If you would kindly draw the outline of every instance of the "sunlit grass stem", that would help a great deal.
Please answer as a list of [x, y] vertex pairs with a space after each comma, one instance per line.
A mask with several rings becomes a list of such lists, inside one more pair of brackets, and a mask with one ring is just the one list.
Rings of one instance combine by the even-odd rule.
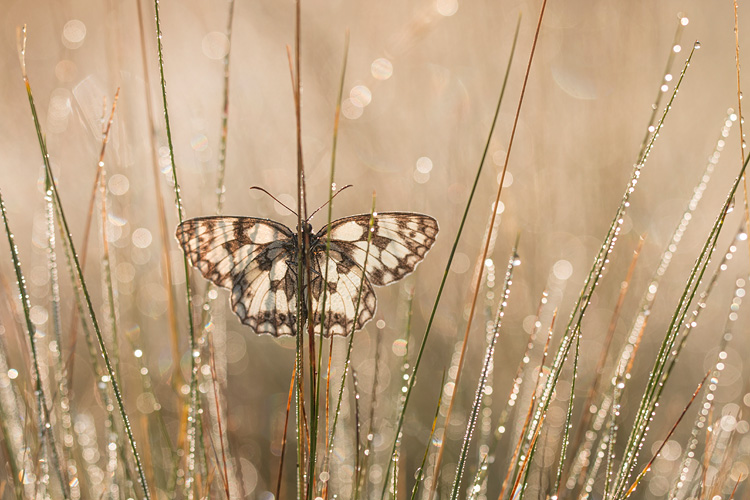
[[498, 119], [500, 107], [507, 84], [509, 70], [506, 72], [503, 83], [484, 150], [476, 172], [470, 193], [449, 255], [427, 325], [417, 355], [412, 372], [409, 378], [403, 406], [400, 410], [395, 431], [395, 437], [390, 456], [390, 462], [386, 470], [381, 498], [385, 499], [388, 486], [390, 471], [403, 425], [406, 410], [415, 382], [425, 348], [445, 286], [455, 254], [465, 226], [489, 148], [490, 142]]
[[457, 500], [468, 453], [484, 395], [490, 369], [494, 356], [495, 347], [500, 334], [500, 330], [510, 292], [510, 288], [513, 281], [513, 271], [520, 263], [518, 249], [519, 234], [513, 247], [506, 271], [504, 283], [492, 329], [492, 334], [487, 347], [482, 368], [469, 418], [467, 424], [464, 438], [459, 456], [450, 499]]
[[[475, 283], [473, 285], [473, 294], [467, 323], [465, 329], [455, 378], [453, 382], [454, 386], [454, 393], [449, 397], [444, 426], [446, 430], [450, 423], [454, 403], [458, 389], [473, 319], [483, 274], [484, 266], [492, 239], [492, 234], [497, 213], [496, 207], [502, 190], [502, 186], [507, 168], [507, 160], [502, 172], [495, 204], [490, 207], [491, 213], [482, 255], [478, 260], [478, 266]], [[492, 124], [480, 162], [480, 169], [486, 158], [496, 123], [509, 76], [520, 30], [521, 16], [520, 11], [518, 18], [501, 91]], [[442, 458], [445, 447], [445, 439], [438, 446], [437, 457], [435, 463], [431, 488], [427, 498], [430, 500], [434, 497], [441, 471]], [[509, 151], [513, 141], [513, 134], [511, 136]]]
[[[331, 226], [335, 185], [335, 169], [339, 127], [344, 84], [348, 59], [349, 41], [349, 31], [346, 29], [344, 43], [344, 54], [334, 115], [331, 154], [326, 232], [325, 264], [323, 277], [329, 275], [331, 239]], [[320, 402], [323, 344], [322, 339], [318, 354], [317, 367], [317, 379], [315, 385], [313, 408], [312, 434], [314, 438], [311, 443], [311, 451], [312, 457], [308, 473], [311, 478], [315, 473], [314, 466], [317, 461], [317, 440], [320, 406]], [[320, 310], [321, 340], [326, 324], [326, 304], [328, 287], [323, 285], [320, 303]], [[326, 414], [326, 434], [323, 441], [326, 446], [324, 453], [324, 468], [327, 473], [329, 448], [328, 441], [328, 420]], [[332, 350], [333, 335], [330, 339], [330, 347]], [[324, 487], [327, 494], [327, 483]]]
[[700, 253], [695, 262], [664, 338], [660, 347], [655, 364], [650, 373], [649, 378], [625, 452], [624, 458], [615, 485], [614, 498], [620, 498], [625, 488], [625, 484], [635, 464], [637, 452], [645, 438], [647, 425], [653, 415], [655, 406], [658, 402], [663, 386], [663, 375], [669, 355], [676, 339], [676, 335], [687, 313], [687, 307], [692, 302], [709, 262], [725, 220], [737, 190], [746, 170], [748, 161], [746, 159], [727, 196], [724, 204], [712, 227]]
[[[202, 447], [203, 441], [196, 435], [202, 432], [200, 405], [200, 400], [198, 396], [197, 370], [200, 353], [196, 342], [193, 312], [193, 304], [188, 260], [187, 255], [183, 253], [183, 267], [185, 280], [190, 356], [190, 398], [189, 402], [187, 435], [188, 439], [187, 474], [185, 482], [188, 498], [192, 499], [194, 495], [193, 488], [196, 447]], [[161, 26], [160, 21], [159, 0], [154, 0], [157, 49], [163, 109], [171, 170], [178, 218], [179, 223], [184, 222], [184, 212], [178, 179], [168, 110]], [[201, 458], [204, 453], [200, 453]]]

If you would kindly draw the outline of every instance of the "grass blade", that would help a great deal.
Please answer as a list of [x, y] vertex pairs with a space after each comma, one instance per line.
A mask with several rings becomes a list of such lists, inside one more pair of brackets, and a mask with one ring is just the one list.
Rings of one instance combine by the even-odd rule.
[[445, 386], [445, 372], [443, 372], [442, 378], [440, 386], [440, 391], [430, 433], [421, 464], [416, 475], [416, 480], [411, 495], [410, 500], [416, 500], [424, 475], [424, 468], [428, 455], [429, 449], [434, 437], [437, 421], [439, 414], [442, 400], [442, 396], [444, 392], [442, 388]]
[[[395, 433], [397, 437], [394, 441], [391, 453], [391, 463], [393, 463], [398, 443], [398, 437], [401, 432], [408, 403], [413, 388], [424, 351], [436, 314], [453, 260], [466, 223], [467, 219], [488, 152], [491, 139], [498, 119], [500, 107], [506, 89], [509, 72], [506, 72], [483, 153], [477, 169], [469, 196], [467, 200], [459, 227], [444, 270], [443, 275], [419, 349], [408, 383], [403, 406], [400, 410]], [[389, 465], [386, 470], [381, 498], [385, 498], [391, 466]], [[435, 477], [432, 484], [436, 484], [437, 477]]]
[[513, 278], [513, 272], [516, 266], [520, 265], [518, 253], [518, 237], [507, 266], [503, 289], [494, 322], [493, 333], [487, 348], [470, 415], [466, 428], [464, 439], [460, 453], [450, 499], [457, 500], [469, 448], [483, 398], [488, 377], [488, 371], [494, 357], [495, 346], [500, 333], [501, 326], [510, 292]]
[[[62, 227], [72, 253], [78, 280], [84, 295], [89, 315], [92, 322], [107, 371], [108, 379], [112, 386], [131, 450], [135, 461], [140, 483], [146, 499], [150, 500], [150, 495], [143, 468], [137, 449], [136, 443], [124, 405], [121, 393], [110, 358], [107, 351], [82, 272], [64, 210], [51, 168], [36, 110], [30, 84], [25, 72], [25, 65], [22, 65], [28, 98], [43, 158], [46, 174], [50, 180], [50, 191], [53, 196], [62, 223]], [[24, 41], [25, 39], [25, 27], [24, 29]]]
[[[479, 258], [473, 289], [473, 295], [459, 358], [455, 377], [451, 377], [453, 384], [453, 392], [449, 398], [444, 427], [449, 426], [456, 394], [458, 390], [467, 347], [479, 291], [482, 280], [485, 262], [486, 262], [490, 245], [493, 240], [493, 233], [497, 212], [495, 208], [498, 204], [507, 168], [507, 161], [515, 133], [515, 124], [514, 126], [501, 177], [495, 202], [490, 208], [490, 217], [487, 227], [487, 232], [482, 254]], [[503, 85], [492, 126], [486, 143], [480, 166], [484, 163], [493, 133], [516, 48], [520, 29], [521, 17], [519, 13], [513, 40], [506, 69]], [[430, 492], [427, 499], [433, 499], [440, 476], [442, 459], [446, 440], [442, 439], [438, 445], [437, 458], [434, 466]], [[519, 105], [518, 110], [520, 113], [520, 104], [523, 99], [523, 90]]]
[[[183, 252], [183, 267], [185, 279], [190, 355], [190, 394], [188, 414], [187, 440], [188, 444], [187, 463], [187, 474], [185, 480], [185, 487], [189, 500], [194, 497], [193, 484], [195, 480], [195, 461], [196, 447], [203, 447], [203, 440], [196, 435], [202, 432], [200, 405], [197, 383], [198, 366], [200, 362], [200, 355], [195, 336], [192, 295], [189, 268], [187, 257]], [[176, 165], [168, 110], [162, 39], [163, 39], [160, 21], [159, 0], [155, 0], [154, 4], [158, 58], [163, 109], [171, 170], [174, 186], [175, 201], [179, 223], [184, 222], [184, 214]], [[203, 459], [203, 452], [198, 455]]]

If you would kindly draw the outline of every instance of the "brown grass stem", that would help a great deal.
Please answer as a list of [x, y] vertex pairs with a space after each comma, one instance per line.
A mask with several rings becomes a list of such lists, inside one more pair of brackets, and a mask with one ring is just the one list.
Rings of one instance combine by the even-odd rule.
[[[537, 397], [537, 393], [540, 389], [544, 368], [549, 351], [549, 347], [554, 330], [554, 326], [558, 310], [554, 310], [553, 317], [548, 332], [547, 338], [544, 349], [542, 359], [540, 363], [536, 381], [534, 386], [526, 416], [520, 432], [519, 439], [514, 450], [505, 478], [502, 485], [498, 500], [503, 500], [508, 485], [517, 461], [526, 432], [531, 421], [535, 404]], [[541, 421], [536, 431], [538, 433]], [[521, 473], [519, 470], [519, 478]], [[515, 488], [510, 491], [515, 491]]]
[[[741, 160], [740, 165], [744, 164], [745, 156], [745, 138], [743, 130], [742, 97], [741, 86], [739, 37], [738, 22], [738, 4], [737, 0], [733, 0], [734, 24], [735, 48], [735, 61], [737, 85], [738, 116], [738, 120], [740, 135], [740, 146]], [[750, 206], [748, 200], [747, 176], [743, 175], [744, 212], [746, 234], [750, 235]], [[748, 246], [748, 251], [750, 254], [750, 246]]]
[[148, 138], [151, 155], [151, 168], [154, 186], [154, 199], [156, 203], [156, 213], [161, 241], [160, 249], [161, 269], [161, 277], [166, 291], [167, 307], [167, 314], [170, 336], [170, 342], [173, 367], [172, 382], [175, 393], [181, 403], [181, 398], [179, 389], [185, 382], [179, 367], [180, 354], [179, 333], [177, 318], [177, 307], [174, 292], [174, 285], [171, 272], [172, 262], [168, 244], [172, 237], [171, 231], [168, 230], [166, 211], [164, 199], [161, 188], [162, 176], [159, 167], [159, 160], [157, 142], [158, 133], [154, 117], [155, 106], [151, 90], [151, 83], [148, 59], [146, 52], [147, 46], [141, 0], [136, 0], [136, 4], [143, 76], [143, 90], [145, 109], [149, 130]]
[[710, 371], [708, 371], [693, 393], [692, 396], [674, 424], [652, 458], [639, 474], [624, 495], [623, 500], [628, 498], [635, 489], [640, 481], [651, 468], [653, 463], [659, 455], [661, 451], [670, 438], [685, 415], [700, 391], [703, 385], [710, 373]]
[[[528, 465], [528, 463], [532, 454], [528, 452], [525, 456], [517, 475], [509, 498], [513, 499], [515, 496], [524, 473]], [[529, 450], [534, 448], [545, 418], [547, 414], [543, 414], [540, 419], [539, 425], [536, 428], [533, 436], [530, 442], [529, 446]], [[524, 486], [525, 489], [525, 483]]]
[[[506, 159], [503, 169], [495, 203], [491, 207], [491, 214], [483, 249], [475, 278], [472, 289], [472, 297], [468, 319], [463, 338], [454, 384], [454, 391], [449, 400], [445, 420], [444, 428], [447, 429], [450, 424], [453, 406], [459, 386], [461, 374], [477, 301], [483, 275], [484, 266], [492, 239], [492, 234], [496, 217], [498, 204], [508, 164]], [[480, 167], [485, 162], [490, 142], [493, 135], [511, 66], [515, 52], [521, 21], [521, 14], [519, 13], [512, 45], [506, 69], [503, 86], [482, 157], [480, 161]], [[442, 459], [445, 446], [445, 439], [438, 446], [437, 458], [433, 470], [433, 477], [428, 499], [434, 498], [441, 470]], [[515, 125], [512, 132], [508, 150], [510, 150], [515, 132]], [[520, 105], [523, 99], [525, 83], [519, 101], [518, 113], [520, 113]], [[532, 58], [535, 50], [532, 46]]]
[[276, 494], [274, 498], [281, 499], [280, 494], [283, 471], [284, 457], [287, 439], [287, 434], [289, 417], [291, 406], [291, 402], [294, 389], [296, 374], [296, 363], [293, 367], [292, 374], [290, 381], [290, 385], [287, 402], [285, 416], [285, 420], [283, 432], [281, 438], [280, 458], [279, 465], [276, 488]]

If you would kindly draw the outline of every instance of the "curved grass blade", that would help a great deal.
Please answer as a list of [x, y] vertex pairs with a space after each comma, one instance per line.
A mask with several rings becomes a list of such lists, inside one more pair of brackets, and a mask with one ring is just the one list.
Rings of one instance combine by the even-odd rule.
[[354, 322], [352, 326], [352, 331], [349, 336], [349, 340], [346, 357], [344, 363], [336, 408], [334, 415], [328, 446], [328, 457], [332, 454], [335, 435], [337, 427], [346, 380], [348, 370], [350, 366], [353, 343], [355, 337], [354, 333], [359, 315], [361, 303], [362, 292], [365, 281], [365, 271], [369, 255], [375, 216], [375, 192], [373, 194], [371, 213], [368, 228], [367, 247], [366, 245], [365, 259], [362, 267], [363, 273], [355, 305], [355, 309]]
[[703, 379], [695, 390], [691, 398], [684, 409], [650, 461], [639, 474], [624, 495], [622, 499], [627, 499], [635, 489], [640, 481], [650, 469], [654, 461], [659, 455], [664, 446], [668, 441], [694, 401], [710, 373], [711, 372], [707, 372]]
[[[616, 380], [625, 387], [630, 380], [622, 375], [627, 371], [626, 366], [632, 365], [643, 332], [659, 290], [662, 278], [666, 273], [689, 225], [692, 221], [724, 148], [725, 140], [737, 118], [731, 107], [722, 122], [722, 126], [713, 151], [708, 160], [696, 186], [692, 190], [693, 194], [661, 255], [659, 264], [650, 279], [640, 302], [638, 312], [630, 328], [626, 341], [621, 348], [614, 365], [609, 374], [604, 380]], [[581, 494], [583, 499], [593, 490], [593, 486], [602, 458], [597, 454], [593, 466], [584, 465], [585, 454], [592, 450], [613, 400], [608, 390], [595, 404], [597, 417], [591, 422], [582, 447], [574, 446], [580, 451], [573, 469], [573, 474], [568, 478], [575, 484], [577, 475], [586, 476]], [[716, 272], [701, 296], [701, 301], [709, 295], [717, 276]], [[702, 308], [696, 307], [691, 318], [695, 318]], [[686, 328], [690, 328], [693, 321], [689, 321]], [[589, 400], [582, 407], [589, 408]], [[722, 269], [721, 263], [717, 269]], [[603, 439], [608, 439], [606, 433]]]
[[450, 500], [457, 500], [462, 479], [469, 448], [485, 391], [490, 366], [494, 357], [495, 346], [500, 333], [501, 326], [510, 292], [515, 267], [520, 265], [518, 253], [518, 237], [517, 237], [506, 271], [503, 289], [494, 322], [492, 335], [486, 350], [483, 364], [467, 426], [459, 457], [451, 493]]
[[575, 397], [575, 389], [578, 373], [581, 333], [579, 331], [575, 339], [575, 349], [573, 363], [573, 368], [570, 392], [568, 402], [568, 406], [565, 421], [563, 427], [563, 436], [559, 462], [555, 479], [552, 489], [555, 493], [555, 497], [559, 499], [559, 491], [563, 468], [567, 455], [569, 440], [569, 434], [571, 426], [571, 422]]
[[[428, 338], [431, 330], [453, 260], [468, 216], [489, 148], [490, 142], [498, 119], [500, 107], [507, 85], [509, 71], [506, 72], [485, 146], [463, 214], [445, 268], [422, 341], [409, 380], [403, 406], [400, 411], [395, 432], [396, 437], [391, 452], [390, 462], [386, 469], [386, 473], [381, 498], [385, 498], [388, 485], [388, 481], [391, 467], [390, 463], [393, 463], [398, 443], [398, 437], [402, 430], [405, 414], [409, 399], [415, 383], [417, 374]], [[511, 51], [511, 61], [513, 53]], [[437, 483], [433, 479], [433, 484]]]
[[[459, 358], [456, 367], [455, 377], [451, 377], [453, 385], [453, 392], [449, 397], [444, 426], [445, 430], [449, 426], [456, 394], [458, 390], [467, 347], [480, 287], [483, 278], [484, 264], [487, 259], [489, 249], [492, 242], [497, 212], [496, 207], [501, 194], [508, 162], [508, 157], [513, 141], [515, 130], [515, 125], [511, 136], [505, 163], [503, 168], [495, 202], [490, 208], [490, 214], [485, 241], [482, 254], [478, 259], [478, 264], [473, 287], [472, 300], [460, 352]], [[520, 11], [518, 18], [504, 78], [502, 90], [498, 102], [495, 114], [480, 165], [484, 163], [506, 86], [515, 52], [520, 29], [521, 17]], [[439, 444], [433, 474], [430, 491], [427, 498], [431, 500], [434, 496], [440, 478], [442, 459], [446, 440], [442, 439]]]
[[78, 280], [84, 295], [87, 307], [107, 370], [108, 380], [112, 386], [117, 403], [119, 412], [124, 423], [125, 430], [136, 465], [140, 483], [146, 499], [150, 500], [149, 491], [140, 457], [137, 451], [136, 443], [124, 405], [120, 390], [110, 358], [107, 351], [82, 272], [64, 210], [51, 168], [45, 142], [42, 133], [36, 110], [29, 80], [26, 76], [24, 67], [24, 78], [28, 97], [38, 139], [42, 153], [46, 174], [50, 180], [50, 191], [53, 196], [62, 223], [61, 228], [64, 232], [73, 257]]
[[416, 500], [420, 487], [424, 477], [424, 469], [428, 455], [430, 445], [433, 441], [434, 435], [442, 401], [443, 389], [445, 382], [445, 372], [444, 370], [442, 377], [439, 396], [428, 441], [425, 450], [421, 464], [416, 475], [416, 480], [411, 495], [410, 500]]
[[[187, 434], [188, 442], [187, 465], [187, 474], [185, 480], [185, 488], [189, 500], [194, 497], [193, 484], [195, 480], [195, 460], [196, 448], [201, 447], [200, 457], [204, 460], [203, 440], [197, 435], [202, 433], [200, 402], [198, 395], [197, 378], [198, 366], [200, 362], [200, 351], [196, 342], [193, 312], [192, 292], [190, 282], [190, 275], [187, 257], [183, 252], [183, 266], [185, 281], [189, 336], [190, 358], [190, 396], [187, 420], [188, 420]], [[175, 201], [179, 224], [184, 221], [184, 212], [179, 185], [167, 103], [166, 83], [164, 71], [164, 62], [161, 25], [160, 21], [159, 0], [155, 0], [154, 5], [158, 59], [163, 109], [171, 170], [174, 186]]]
[[730, 209], [734, 197], [747, 167], [747, 159], [730, 189], [723, 206], [712, 227], [701, 251], [692, 269], [660, 348], [638, 411], [637, 416], [626, 447], [624, 458], [615, 483], [614, 498], [620, 498], [625, 491], [627, 477], [632, 473], [638, 453], [647, 432], [648, 423], [652, 417], [663, 388], [665, 370], [678, 335], [687, 313], [688, 308], [696, 294], [698, 285], [702, 279], [714, 250], [726, 217]]
[[563, 366], [575, 339], [576, 332], [580, 331], [580, 326], [593, 294], [603, 274], [604, 267], [608, 261], [608, 257], [613, 250], [618, 238], [625, 213], [630, 204], [630, 198], [634, 192], [643, 168], [675, 99], [695, 51], [700, 46], [696, 42], [688, 57], [670, 98], [647, 146], [634, 167], [631, 176], [606, 236], [595, 259], [571, 314], [560, 345], [554, 358], [551, 372], [548, 378], [534, 418], [535, 424], [528, 431], [525, 441], [530, 442], [536, 426], [541, 424], [541, 417], [547, 410], [551, 401], [553, 392], [562, 372]]

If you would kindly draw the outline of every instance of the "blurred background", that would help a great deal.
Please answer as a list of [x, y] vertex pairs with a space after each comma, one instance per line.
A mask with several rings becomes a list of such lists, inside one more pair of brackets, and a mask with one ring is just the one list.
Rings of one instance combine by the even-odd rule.
[[[581, 403], [591, 383], [621, 286], [640, 236], [646, 239], [618, 319], [607, 367], [611, 366], [633, 323], [643, 294], [725, 128], [726, 141], [704, 195], [662, 281], [625, 396], [621, 418], [631, 422], [653, 362], [690, 271], [741, 165], [738, 123], [727, 118], [738, 105], [733, 3], [670, 0], [657, 2], [550, 1], [544, 17], [498, 211], [499, 226], [492, 254], [496, 275], [494, 301], [483, 290], [458, 390], [453, 415], [445, 436], [444, 471], [453, 471], [485, 350], [485, 322], [492, 316], [513, 242], [520, 233], [519, 259], [496, 352], [488, 418], [495, 419], [505, 406], [544, 289], [551, 294], [532, 359], [537, 365], [553, 309], [559, 308], [554, 349], [630, 177], [660, 92], [664, 108], [695, 41], [701, 41], [635, 191], [616, 247], [583, 324], [578, 389]], [[335, 107], [347, 29], [350, 39], [336, 165], [336, 183], [355, 185], [335, 200], [334, 218], [368, 211], [375, 191], [378, 210], [418, 211], [436, 217], [441, 227], [436, 244], [414, 275], [379, 292], [376, 319], [355, 335], [353, 362], [364, 397], [363, 426], [369, 425], [370, 394], [376, 394], [374, 455], [368, 480], [379, 485], [390, 448], [405, 347], [408, 293], [415, 295], [409, 356], [412, 362], [426, 325], [492, 121], [519, 15], [520, 34], [505, 96], [472, 208], [454, 259], [405, 423], [401, 470], [409, 487], [426, 445], [444, 370], [449, 370], [467, 323], [472, 279], [495, 196], [541, 3], [537, 1], [307, 1], [302, 2], [302, 137], [310, 211], [326, 201]], [[0, 184], [31, 294], [32, 317], [42, 337], [50, 330], [43, 167], [17, 57], [17, 26], [28, 25], [27, 68], [75, 244], [81, 245], [101, 143], [103, 98], [108, 112], [117, 87], [121, 91], [106, 156], [110, 242], [123, 388], [138, 439], [144, 439], [156, 408], [174, 441], [180, 432], [180, 373], [188, 377], [189, 353], [181, 253], [172, 235], [177, 222], [159, 85], [153, 4], [126, 2], [4, 0], [0, 25]], [[250, 186], [261, 186], [294, 207], [296, 156], [294, 109], [286, 49], [294, 43], [294, 3], [263, 0], [236, 3], [232, 31], [224, 214], [269, 217], [294, 227], [295, 217]], [[228, 13], [227, 1], [161, 1], [166, 83], [175, 159], [187, 218], [216, 213]], [[220, 290], [212, 306], [217, 370], [222, 385], [229, 449], [244, 498], [268, 498], [275, 487], [281, 433], [294, 355], [294, 340], [254, 335], [230, 313], [227, 291]], [[645, 446], [644, 457], [656, 449], [706, 371], [715, 364], [737, 278], [747, 278], [749, 251], [742, 242], [719, 281], [678, 361]], [[748, 474], [750, 383], [748, 313], [740, 308], [715, 396], [714, 418], [731, 415], [737, 456], [731, 483]], [[95, 375], [84, 342], [73, 344], [66, 334], [74, 304], [65, 261], [60, 255], [64, 358], [73, 357], [71, 407], [76, 422], [102, 434], [105, 410], [92, 385]], [[14, 274], [6, 244], [0, 246], [3, 303], [0, 318], [12, 383], [32, 402], [27, 342], [19, 321]], [[664, 497], [676, 476], [695, 413], [693, 409], [643, 487], [635, 493], [641, 498]], [[163, 278], [157, 192], [165, 201], [179, 335], [179, 362], [175, 361], [168, 320], [167, 286]], [[546, 447], [529, 493], [548, 493], [543, 478], [556, 457], [567, 396], [560, 396], [549, 415]], [[98, 311], [106, 315], [101, 273], [99, 224], [95, 216], [86, 275]], [[711, 274], [741, 224], [742, 192], [718, 242]], [[352, 409], [347, 402], [337, 467], [352, 463]], [[749, 16], [741, 4], [739, 14], [740, 56], [746, 62]], [[503, 477], [512, 444], [507, 439], [498, 451], [497, 477]], [[285, 473], [291, 498], [294, 460], [292, 445]], [[339, 373], [345, 342], [334, 345], [334, 373]], [[206, 282], [195, 273], [199, 308]], [[153, 393], [144, 390], [141, 362], [147, 370]], [[104, 469], [104, 458], [95, 454], [88, 465]], [[557, 391], [569, 393], [569, 371]], [[381, 359], [374, 391], [376, 349]], [[326, 222], [323, 214], [312, 220], [316, 229]], [[663, 77], [671, 53], [675, 61]], [[497, 496], [497, 478], [489, 491]]]

